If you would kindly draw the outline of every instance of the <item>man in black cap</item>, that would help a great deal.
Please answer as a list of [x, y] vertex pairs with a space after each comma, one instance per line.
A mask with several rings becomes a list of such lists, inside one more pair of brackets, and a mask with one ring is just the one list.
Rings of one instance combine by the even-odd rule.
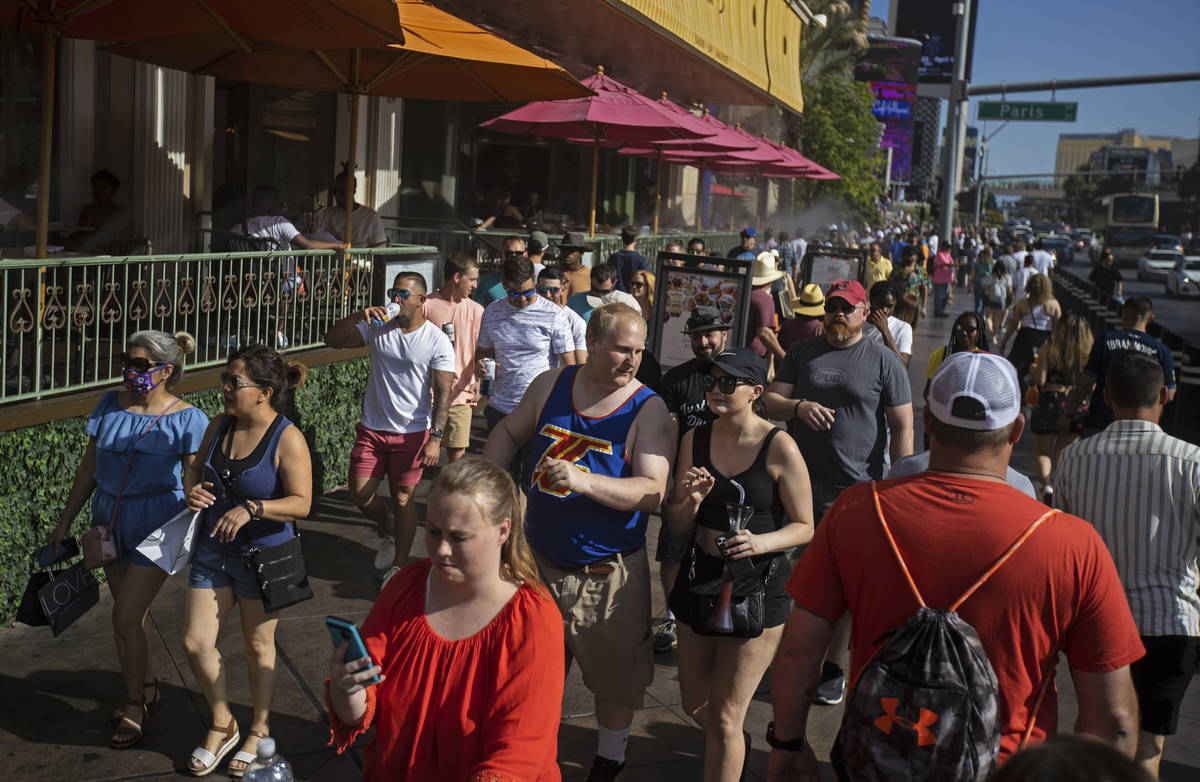
[[[689, 336], [694, 358], [663, 374], [660, 393], [676, 426], [677, 444], [688, 430], [715, 419], [708, 407], [705, 393], [701, 386], [699, 365], [724, 351], [728, 329], [716, 307], [700, 306], [693, 309], [682, 332]], [[656, 560], [660, 565], [660, 576], [664, 597], [668, 597], [674, 585], [682, 559], [691, 540], [691, 534], [672, 535], [664, 520], [658, 537]], [[675, 618], [668, 608], [667, 620], [655, 628], [654, 647], [656, 652], [668, 652], [676, 643]]]

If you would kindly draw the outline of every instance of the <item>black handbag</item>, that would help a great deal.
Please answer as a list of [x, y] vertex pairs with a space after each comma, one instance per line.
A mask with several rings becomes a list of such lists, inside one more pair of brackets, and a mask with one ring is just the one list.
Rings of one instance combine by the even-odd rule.
[[297, 527], [295, 536], [286, 542], [267, 548], [251, 548], [247, 554], [247, 564], [258, 586], [265, 612], [272, 613], [312, 598], [313, 593], [309, 584], [301, 546], [301, 538]]
[[762, 634], [764, 627], [765, 595], [765, 582], [771, 578], [779, 558], [773, 556], [770, 564], [761, 578], [754, 574], [733, 581], [730, 606], [733, 629], [730, 633], [716, 632], [707, 629], [710, 617], [718, 607], [723, 584], [723, 576], [700, 582], [695, 581], [695, 548], [693, 545], [688, 573], [688, 602], [687, 623], [692, 631], [699, 635], [718, 637], [756, 638]]

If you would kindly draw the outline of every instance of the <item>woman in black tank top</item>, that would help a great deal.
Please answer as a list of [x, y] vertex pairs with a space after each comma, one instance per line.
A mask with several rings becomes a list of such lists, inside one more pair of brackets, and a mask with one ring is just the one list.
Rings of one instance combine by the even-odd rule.
[[[812, 499], [806, 464], [793, 440], [755, 411], [766, 385], [766, 369], [762, 359], [748, 349], [738, 348], [719, 353], [710, 364], [699, 368], [709, 407], [718, 418], [685, 434], [677, 457], [675, 485], [664, 516], [673, 534], [693, 533], [693, 556], [684, 562], [669, 602], [678, 619], [678, 667], [683, 708], [706, 730], [705, 779], [738, 780], [749, 752], [749, 739], [743, 738], [742, 725], [749, 703], [776, 651], [792, 601], [784, 589], [788, 574], [785, 551], [808, 542], [814, 533]], [[750, 559], [765, 586], [764, 631], [757, 639], [696, 634], [689, 626], [687, 595], [691, 571], [698, 582], [720, 577], [725, 562], [715, 540], [729, 531], [726, 503], [736, 503], [740, 497], [733, 480], [745, 490], [745, 503], [756, 508], [745, 528], [727, 539], [724, 554], [734, 559]], [[735, 723], [721, 717], [731, 712], [739, 715]]]

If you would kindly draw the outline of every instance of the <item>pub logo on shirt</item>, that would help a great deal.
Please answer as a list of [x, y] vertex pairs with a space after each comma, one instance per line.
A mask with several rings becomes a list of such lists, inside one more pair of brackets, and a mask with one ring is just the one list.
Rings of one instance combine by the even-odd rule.
[[813, 385], [820, 388], [832, 388], [841, 386], [845, 382], [846, 376], [840, 369], [829, 367], [815, 369], [810, 375], [810, 380]]
[[964, 505], [974, 504], [976, 496], [959, 491], [951, 491], [944, 495], [946, 499], [954, 503]]

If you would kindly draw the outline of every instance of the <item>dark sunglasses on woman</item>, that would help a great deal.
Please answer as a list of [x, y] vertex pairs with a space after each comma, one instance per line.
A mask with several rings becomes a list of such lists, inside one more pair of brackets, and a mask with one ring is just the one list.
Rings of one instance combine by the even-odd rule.
[[141, 373], [149, 372], [152, 369], [162, 366], [164, 364], [155, 363], [144, 357], [131, 357], [126, 354], [122, 354], [121, 359], [121, 365], [123, 370], [130, 370]]
[[711, 391], [715, 388], [719, 390], [722, 394], [730, 395], [734, 393], [738, 385], [755, 385], [750, 381], [742, 378], [738, 378], [731, 375], [724, 375], [718, 378], [710, 374], [702, 374], [700, 377], [700, 384], [702, 389], [706, 392]]

